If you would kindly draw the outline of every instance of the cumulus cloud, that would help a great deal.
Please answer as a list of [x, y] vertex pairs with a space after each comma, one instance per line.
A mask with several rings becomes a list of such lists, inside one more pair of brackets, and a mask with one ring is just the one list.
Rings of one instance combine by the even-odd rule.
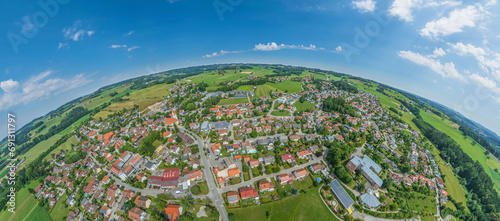
[[26, 104], [35, 100], [49, 96], [52, 94], [57, 94], [69, 90], [83, 86], [91, 81], [86, 75], [82, 74], [75, 75], [74, 77], [63, 79], [65, 78], [47, 78], [53, 73], [49, 70], [40, 73], [40, 74], [33, 76], [23, 83], [18, 82], [11, 79], [0, 82], [0, 87], [5, 92], [0, 95], [0, 110], [5, 110], [9, 108], [23, 103]]
[[435, 48], [435, 51], [434, 49], [433, 54], [426, 56], [428, 57], [435, 58], [440, 57], [446, 55], [446, 52], [441, 48]]
[[459, 43], [453, 44], [449, 43], [449, 44], [454, 52], [461, 56], [471, 56], [475, 58], [478, 63], [478, 65], [484, 72], [492, 74], [496, 79], [500, 81], [500, 53], [494, 52], [487, 48], [486, 49], [469, 44], [464, 44], [461, 42], [457, 42]]
[[336, 52], [341, 52], [343, 50], [341, 46], [337, 46], [335, 49]]
[[11, 80], [13, 79], [8, 79], [10, 80], [0, 82], [0, 88], [6, 93], [11, 93], [15, 91], [19, 84], [19, 82], [15, 81]]
[[411, 61], [417, 64], [428, 67], [429, 68], [436, 73], [440, 75], [444, 78], [452, 78], [457, 79], [462, 81], [466, 81], [465, 77], [459, 73], [458, 72], [455, 67], [453, 62], [450, 62], [442, 64], [439, 60], [436, 60], [420, 54], [410, 51], [399, 51], [398, 54], [401, 57]]
[[86, 35], [90, 37], [91, 36], [96, 32], [92, 30], [88, 30], [81, 28], [82, 24], [81, 21], [77, 21], [75, 22], [74, 22], [73, 26], [67, 28], [63, 28], [62, 32], [63, 32], [65, 38], [70, 39], [74, 41], [78, 41], [82, 39]]
[[256, 45], [255, 46], [253, 50], [258, 51], [269, 51], [285, 49], [294, 49], [313, 50], [324, 50], [324, 48], [319, 48], [312, 44], [308, 45], [310, 46], [298, 45], [292, 45], [278, 44], [274, 42], [272, 42], [270, 43], [264, 44], [260, 43]]
[[362, 13], [369, 12], [373, 12], [375, 8], [376, 2], [372, 0], [353, 0], [352, 3], [354, 8], [359, 10]]
[[389, 15], [397, 17], [401, 20], [408, 21], [406, 22], [413, 21], [412, 10], [416, 7], [423, 2], [422, 1], [422, 0], [395, 0], [391, 5], [389, 9]]
[[456, 9], [450, 12], [447, 17], [442, 17], [436, 20], [428, 22], [422, 30], [421, 28], [420, 35], [424, 36], [436, 38], [441, 36], [445, 36], [456, 33], [462, 32], [464, 28], [469, 27], [475, 27], [478, 21], [484, 18], [484, 17], [487, 12], [479, 5], [470, 5], [466, 7], [461, 9]]

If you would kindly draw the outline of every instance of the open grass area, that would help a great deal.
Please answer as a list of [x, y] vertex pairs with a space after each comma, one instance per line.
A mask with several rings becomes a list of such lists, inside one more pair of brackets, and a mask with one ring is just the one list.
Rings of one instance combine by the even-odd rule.
[[290, 112], [286, 110], [279, 110], [281, 111], [276, 110], [274, 111], [273, 111], [270, 113], [274, 116], [290, 116]]
[[74, 136], [72, 136], [64, 143], [55, 149], [44, 158], [46, 160], [51, 160], [53, 159], [51, 155], [52, 154], [56, 154], [62, 151], [62, 150], [67, 151], [71, 150], [72, 149], [72, 145], [77, 145], [78, 143], [78, 142]]
[[303, 103], [301, 103], [297, 101], [292, 105], [296, 107], [298, 112], [311, 111], [315, 108], [315, 104], [313, 103], [309, 103], [311, 102], [306, 101]]
[[468, 212], [469, 209], [467, 208], [466, 199], [464, 192], [458, 180], [454, 174], [451, 167], [447, 165], [443, 165], [442, 163], [438, 163], [438, 166], [442, 172], [443, 175], [445, 175], [444, 182], [445, 188], [451, 197], [455, 199], [457, 203], [458, 202], [462, 202]]
[[269, 95], [271, 91], [275, 91], [277, 89], [267, 84], [263, 84], [265, 85], [258, 85], [255, 90], [255, 96], [260, 97], [265, 96], [269, 96]]
[[[234, 213], [238, 221], [255, 220], [269, 220], [273, 221], [288, 220], [338, 220], [331, 213], [321, 199], [318, 193], [318, 187], [310, 189], [306, 194], [302, 194], [285, 198], [281, 200], [256, 206], [247, 207], [238, 209], [232, 209], [228, 210], [228, 213]], [[266, 219], [266, 211], [270, 211], [270, 215], [269, 219]]]
[[[172, 84], [158, 84], [158, 85], [131, 92], [129, 96], [125, 96], [124, 99], [130, 99], [129, 101], [121, 102], [116, 102], [107, 107], [102, 111], [112, 112], [116, 112], [122, 110], [123, 108], [130, 109], [134, 107], [134, 105], [139, 105], [139, 110], [143, 110], [150, 105], [163, 100], [166, 96], [170, 95], [169, 89], [174, 85]], [[104, 113], [101, 115], [107, 117], [108, 113]]]
[[[36, 206], [38, 202], [33, 195], [29, 193], [28, 188], [30, 188], [35, 189], [39, 184], [39, 182], [31, 182], [31, 183], [27, 185], [18, 192], [15, 198], [16, 200], [16, 204], [15, 213], [7, 212], [9, 211], [3, 211], [0, 215], [0, 220], [5, 221], [12, 221], [23, 220], [30, 212]], [[48, 215], [44, 208], [39, 207], [44, 211]], [[50, 216], [49, 219], [50, 221]]]
[[55, 134], [55, 135], [46, 140], [41, 142], [36, 145], [23, 155], [20, 156], [22, 160], [22, 157], [26, 157], [26, 162], [23, 163], [26, 165], [27, 165], [37, 158], [40, 155], [44, 152], [48, 150], [56, 141], [62, 137], [63, 136], [59, 134]]
[[[25, 221], [44, 221], [61, 220], [65, 220], [60, 217], [62, 219], [52, 219], [51, 217], [43, 207], [38, 206], [26, 217]], [[65, 215], [66, 216], [69, 212]]]
[[286, 80], [288, 81], [285, 81], [277, 83], [271, 83], [269, 82], [265, 84], [268, 85], [272, 87], [277, 89], [282, 92], [289, 91], [286, 93], [293, 93], [302, 91], [302, 82], [292, 81]]
[[50, 213], [50, 218], [51, 216], [52, 220], [61, 220], [69, 214], [69, 208], [67, 207], [65, 207], [65, 202], [67, 198], [67, 194], [64, 194], [57, 202], [52, 209]]
[[437, 129], [441, 131], [449, 136], [458, 143], [464, 152], [471, 157], [474, 161], [478, 161], [482, 166], [487, 174], [491, 177], [495, 185], [495, 189], [500, 193], [500, 176], [494, 176], [492, 172], [494, 168], [500, 167], [500, 165], [497, 161], [490, 157], [492, 159], [488, 164], [488, 159], [485, 154], [485, 150], [482, 146], [478, 144], [472, 145], [473, 141], [470, 137], [464, 138], [460, 131], [456, 129], [451, 126], [452, 122], [448, 120], [444, 119], [440, 119], [439, 116], [422, 111], [420, 111], [423, 120], [430, 124]]
[[246, 98], [230, 98], [226, 99], [223, 99], [217, 104], [220, 105], [235, 104], [248, 103], [248, 99]]
[[218, 86], [219, 83], [228, 81], [233, 82], [242, 78], [245, 78], [251, 75], [247, 74], [231, 71], [233, 70], [228, 70], [226, 74], [221, 74], [214, 72], [205, 73], [187, 78], [188, 79], [192, 81], [189, 83], [199, 83], [203, 82], [207, 84], [211, 87]]
[[239, 86], [236, 90], [237, 91], [243, 91], [250, 92], [253, 88], [255, 86], [251, 85], [241, 85], [243, 86]]

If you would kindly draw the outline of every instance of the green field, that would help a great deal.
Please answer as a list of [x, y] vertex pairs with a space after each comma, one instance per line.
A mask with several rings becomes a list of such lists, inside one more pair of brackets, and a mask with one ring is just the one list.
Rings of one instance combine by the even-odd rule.
[[267, 82], [266, 84], [262, 85], [258, 85], [255, 90], [255, 95], [258, 97], [265, 96], [269, 96], [270, 92], [283, 92], [287, 91], [289, 93], [293, 93], [302, 91], [302, 83], [300, 82], [291, 81], [287, 80], [282, 82], [277, 83]]
[[61, 152], [62, 150], [67, 151], [72, 150], [72, 146], [70, 145], [77, 145], [78, 143], [78, 142], [74, 136], [72, 136], [64, 143], [55, 149], [47, 155], [44, 159], [45, 160], [51, 160], [53, 159], [51, 155], [52, 154], [56, 154]]
[[296, 107], [298, 112], [303, 112], [307, 110], [311, 111], [315, 108], [315, 104], [313, 103], [309, 103], [311, 102], [306, 101], [303, 103], [301, 103], [297, 101], [292, 105]]
[[220, 105], [235, 104], [248, 103], [248, 99], [246, 98], [230, 98], [226, 99], [223, 99], [217, 104]]
[[169, 89], [174, 85], [172, 84], [158, 84], [158, 85], [131, 92], [129, 96], [125, 96], [124, 99], [130, 99], [129, 101], [121, 102], [116, 102], [112, 104], [94, 116], [94, 119], [98, 119], [98, 117], [102, 117], [102, 119], [106, 119], [108, 115], [114, 112], [121, 111], [123, 108], [130, 109], [134, 107], [134, 105], [139, 105], [139, 110], [143, 110], [150, 105], [163, 100], [166, 96], [170, 95]]
[[[32, 209], [36, 207], [42, 210], [34, 209], [38, 212], [35, 214], [40, 214], [44, 212], [48, 215], [45, 209], [37, 206], [38, 202], [33, 195], [28, 192], [28, 188], [35, 189], [39, 184], [39, 182], [32, 182], [20, 190], [19, 191], [16, 196], [16, 205], [15, 214], [7, 211], [3, 211], [0, 215], [0, 220], [5, 221], [12, 221], [23, 220], [29, 214]], [[43, 213], [40, 217], [44, 217]], [[50, 216], [49, 218], [48, 220], [50, 220]]]
[[243, 91], [250, 92], [253, 88], [255, 86], [251, 85], [241, 85], [243, 86], [239, 86], [236, 90], [237, 91]]
[[52, 209], [50, 213], [50, 218], [51, 216], [52, 220], [61, 220], [69, 214], [69, 208], [67, 207], [65, 207], [65, 202], [67, 198], [66, 192], [64, 195], [60, 197], [60, 198], [57, 202]]
[[251, 221], [256, 220], [267, 220], [265, 215], [266, 211], [270, 211], [270, 217], [268, 220], [321, 220], [337, 220], [335, 216], [333, 216], [321, 199], [318, 193], [318, 187], [315, 188], [311, 188], [307, 193], [289, 197], [278, 201], [255, 206], [237, 209], [232, 209], [228, 210], [228, 213], [234, 213], [238, 221], [243, 221], [247, 220]]
[[465, 192], [452, 170], [451, 166], [447, 165], [444, 165], [443, 162], [438, 162], [438, 166], [440, 169], [443, 175], [445, 176], [444, 181], [445, 188], [450, 196], [456, 200], [456, 202], [462, 202], [467, 211], [468, 211], [466, 200]]
[[[472, 146], [473, 140], [469, 137], [464, 138], [460, 131], [456, 129], [451, 126], [453, 123], [450, 121], [445, 119], [441, 119], [436, 115], [432, 114], [422, 111], [420, 111], [423, 120], [430, 124], [437, 129], [449, 136], [459, 144], [463, 151], [475, 161], [479, 162], [485, 170], [485, 171], [492, 179], [495, 185], [495, 189], [500, 193], [500, 176], [494, 176], [493, 169], [500, 167], [499, 161], [490, 160], [489, 163], [486, 155], [485, 154], [485, 150], [482, 146], [478, 144]], [[492, 157], [489, 158], [493, 159]]]
[[290, 112], [286, 110], [280, 110], [282, 111], [274, 110], [276, 111], [272, 111], [271, 114], [274, 116], [290, 116]]
[[192, 81], [188, 83], [199, 83], [203, 82], [209, 85], [209, 87], [214, 87], [219, 85], [219, 83], [228, 81], [233, 82], [240, 79], [250, 76], [249, 74], [240, 73], [238, 72], [234, 73], [234, 71], [228, 70], [227, 73], [223, 74], [219, 74], [215, 72], [205, 73], [198, 75], [186, 78]]
[[44, 221], [61, 220], [65, 220], [63, 219], [52, 219], [49, 214], [48, 214], [44, 208], [38, 206], [28, 215], [30, 216], [26, 217], [25, 221]]

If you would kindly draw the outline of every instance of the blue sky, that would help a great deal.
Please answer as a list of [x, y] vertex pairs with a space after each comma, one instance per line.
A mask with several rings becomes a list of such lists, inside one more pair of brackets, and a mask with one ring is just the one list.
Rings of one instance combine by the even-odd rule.
[[[19, 127], [75, 98], [90, 93], [103, 86], [133, 77], [169, 69], [204, 64], [239, 62], [252, 63], [277, 63], [306, 66], [338, 71], [375, 80], [431, 99], [456, 110], [496, 132], [500, 132], [500, 27], [492, 21], [499, 21], [497, 0], [470, 1], [406, 0], [365, 0], [337, 1], [315, 0], [308, 1], [288, 0], [268, 0], [264, 1], [230, 0], [201, 1], [190, 0], [150, 1], [71, 1], [65, 0], [39, 1], [15, 1], [9, 0], [0, 10], [1, 37], [0, 44], [0, 115], [0, 124], [5, 125], [7, 112], [16, 113]], [[6, 136], [6, 128], [1, 127], [0, 133]]]

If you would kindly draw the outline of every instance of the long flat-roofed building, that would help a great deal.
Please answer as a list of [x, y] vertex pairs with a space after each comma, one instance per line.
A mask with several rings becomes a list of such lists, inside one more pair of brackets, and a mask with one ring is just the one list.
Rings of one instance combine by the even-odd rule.
[[148, 182], [149, 185], [156, 186], [162, 188], [173, 188], [177, 187], [179, 183], [178, 182], [180, 170], [179, 168], [172, 168], [170, 169], [165, 169], [163, 172], [162, 176], [153, 176], [153, 175], [149, 177]]
[[352, 207], [354, 203], [354, 202], [352, 199], [340, 184], [337, 180], [332, 180], [334, 181], [328, 185], [330, 186], [332, 191], [336, 197], [343, 208], [350, 214], [354, 213], [353, 212], [353, 208]]

